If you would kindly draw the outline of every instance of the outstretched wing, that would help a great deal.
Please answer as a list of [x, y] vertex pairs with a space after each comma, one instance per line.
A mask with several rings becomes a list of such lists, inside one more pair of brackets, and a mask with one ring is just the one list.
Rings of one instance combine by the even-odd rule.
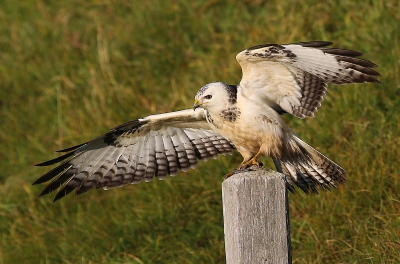
[[41, 195], [48, 194], [63, 185], [55, 197], [54, 202], [76, 189], [76, 196], [91, 189], [120, 187], [127, 184], [136, 184], [143, 180], [150, 181], [156, 176], [164, 180], [168, 174], [172, 176], [177, 174], [178, 169], [185, 171], [197, 165], [197, 159], [217, 158], [218, 154], [230, 154], [235, 147], [227, 140], [212, 130], [206, 121], [203, 109], [188, 109], [175, 112], [149, 116], [144, 118], [131, 121], [116, 127], [109, 132], [91, 141], [60, 151], [67, 153], [57, 158], [37, 165], [38, 166], [47, 166], [63, 161], [63, 163], [36, 180], [34, 184], [42, 183], [54, 179], [42, 192]]
[[239, 53], [236, 58], [242, 68], [243, 76], [239, 86], [240, 94], [259, 103], [266, 103], [277, 111], [284, 111], [300, 118], [313, 117], [321, 103], [326, 92], [328, 83], [337, 84], [372, 82], [380, 82], [374, 77], [380, 74], [370, 68], [377, 67], [373, 62], [357, 58], [363, 54], [356, 51], [333, 48], [322, 48], [332, 44], [331, 42], [316, 41], [312, 42], [304, 42], [284, 45], [270, 44], [259, 45], [247, 49]]

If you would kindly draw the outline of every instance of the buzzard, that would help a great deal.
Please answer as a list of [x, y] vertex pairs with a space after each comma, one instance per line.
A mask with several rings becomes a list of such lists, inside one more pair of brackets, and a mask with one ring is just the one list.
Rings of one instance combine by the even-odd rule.
[[[185, 171], [196, 166], [198, 161], [216, 157], [220, 154], [231, 154], [235, 149], [245, 158], [236, 171], [248, 169], [259, 164], [257, 160], [262, 154], [271, 157], [278, 171], [286, 176], [288, 189], [293, 192], [295, 185], [306, 193], [318, 192], [317, 187], [328, 190], [345, 182], [345, 170], [337, 164], [300, 139], [285, 123], [280, 116], [285, 113], [301, 118], [313, 117], [321, 103], [326, 92], [328, 83], [339, 84], [372, 82], [379, 83], [376, 78], [380, 74], [373, 70], [376, 64], [358, 57], [363, 54], [355, 51], [335, 48], [326, 48], [333, 43], [322, 41], [313, 41], [281, 45], [275, 44], [265, 44], [252, 47], [240, 52], [236, 58], [242, 69], [242, 79], [238, 85], [230, 85], [220, 82], [216, 82], [205, 85], [197, 92], [193, 108], [175, 112], [153, 115], [127, 122], [112, 129], [107, 133], [83, 144], [59, 151], [66, 154], [56, 158], [36, 165], [45, 166], [62, 163], [36, 180], [33, 184], [40, 184], [53, 179], [44, 189], [40, 195], [45, 195], [61, 187], [53, 200], [56, 201], [74, 190], [77, 196], [93, 188], [109, 189], [143, 181], [150, 182], [155, 177], [165, 179], [168, 175], [175, 176], [179, 170]], [[235, 171], [225, 175], [229, 178]]]

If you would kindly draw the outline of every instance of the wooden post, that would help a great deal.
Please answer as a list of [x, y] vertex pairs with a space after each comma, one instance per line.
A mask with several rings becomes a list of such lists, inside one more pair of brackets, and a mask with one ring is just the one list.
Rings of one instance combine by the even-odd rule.
[[277, 172], [267, 169], [261, 168], [259, 170], [235, 174], [223, 182], [222, 189], [225, 242], [226, 262], [228, 264], [288, 263], [291, 263], [291, 250], [289, 216], [288, 197], [285, 176]]

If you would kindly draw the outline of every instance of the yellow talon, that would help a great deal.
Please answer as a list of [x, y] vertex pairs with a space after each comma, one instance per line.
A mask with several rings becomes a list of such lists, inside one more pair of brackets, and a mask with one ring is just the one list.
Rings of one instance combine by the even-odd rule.
[[259, 164], [255, 158], [253, 158], [247, 161], [248, 162], [244, 162], [236, 169], [238, 170], [242, 170], [250, 167], [254, 165], [259, 165]]
[[250, 167], [255, 165], [259, 166], [260, 164], [257, 160], [258, 158], [261, 154], [260, 150], [257, 154], [247, 161], [246, 162], [242, 162], [240, 166], [235, 170], [226, 174], [224, 177], [224, 179], [226, 179], [230, 177], [239, 171], [244, 170]]

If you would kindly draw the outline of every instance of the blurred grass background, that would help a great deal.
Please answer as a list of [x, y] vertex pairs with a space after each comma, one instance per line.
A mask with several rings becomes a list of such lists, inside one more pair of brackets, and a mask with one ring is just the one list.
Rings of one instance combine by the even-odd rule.
[[53, 205], [51, 196], [37, 198], [43, 186], [31, 186], [32, 182], [47, 170], [32, 165], [57, 156], [53, 151], [87, 141], [123, 122], [147, 115], [191, 107], [195, 93], [204, 84], [218, 80], [235, 84], [240, 81], [241, 71], [234, 58], [239, 51], [256, 44], [319, 40], [335, 41], [335, 46], [362, 51], [365, 57], [379, 65], [382, 85], [366, 84], [331, 87], [316, 118], [304, 120], [286, 117], [289, 124], [302, 138], [348, 170], [348, 183], [338, 191], [311, 196], [300, 193], [290, 196], [293, 263], [400, 263], [400, 189], [399, 170], [400, 118], [399, 47], [400, 9], [398, 0], [377, 1], [349, 0], [320, 2], [316, 0], [298, 1], [229, 1], [225, 0], [177, 1], [96, 0], [76, 1], [29, 0], [25, 1], [3, 0], [0, 9], [0, 167], [0, 263], [225, 263], [221, 199], [222, 176], [242, 162], [239, 154], [200, 164], [199, 168], [162, 182], [156, 181], [109, 191], [93, 191], [78, 197], [71, 195]]

